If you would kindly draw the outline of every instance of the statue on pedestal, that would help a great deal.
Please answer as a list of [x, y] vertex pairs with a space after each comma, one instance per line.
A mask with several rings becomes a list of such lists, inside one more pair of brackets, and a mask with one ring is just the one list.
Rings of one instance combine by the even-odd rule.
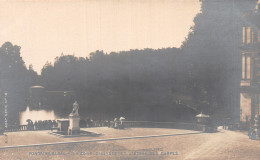
[[76, 100], [73, 105], [73, 109], [71, 113], [69, 115], [69, 122], [68, 135], [77, 134], [80, 130], [79, 124], [80, 118], [78, 111], [79, 110], [79, 106]]

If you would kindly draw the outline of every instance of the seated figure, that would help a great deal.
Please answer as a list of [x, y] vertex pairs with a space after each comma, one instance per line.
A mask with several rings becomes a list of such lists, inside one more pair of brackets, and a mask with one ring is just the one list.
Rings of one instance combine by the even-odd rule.
[[73, 109], [71, 114], [69, 115], [74, 116], [79, 116], [78, 112], [79, 108], [79, 106], [76, 100], [73, 105]]

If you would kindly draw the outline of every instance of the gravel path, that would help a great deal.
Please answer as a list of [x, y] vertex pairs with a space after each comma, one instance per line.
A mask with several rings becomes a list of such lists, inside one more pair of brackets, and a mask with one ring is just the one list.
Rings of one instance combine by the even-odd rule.
[[[235, 160], [239, 159], [244, 160], [260, 160], [260, 141], [255, 141], [251, 140], [244, 134], [240, 132], [223, 130], [219, 132], [215, 133], [189, 134], [195, 131], [169, 129], [149, 128], [135, 128], [124, 130], [118, 130], [107, 128], [92, 128], [89, 130], [104, 134], [99, 138], [104, 138], [142, 136], [165, 134], [181, 134], [183, 135], [156, 137], [138, 138], [119, 140], [94, 142], [71, 144], [65, 144], [46, 146], [8, 149], [0, 149], [0, 159], [33, 159], [55, 159], [59, 160], [64, 159], [72, 160], [76, 159], [111, 160], [169, 160], [177, 159], [184, 160], [218, 160], [220, 159]], [[66, 142], [70, 141], [92, 139], [97, 137], [62, 138], [47, 134], [47, 132], [41, 131], [39, 132], [31, 132], [11, 133], [7, 136], [14, 138], [12, 144], [17, 144], [17, 140], [21, 145], [22, 142], [21, 137], [26, 139], [23, 143], [39, 143], [48, 140], [48, 142]]]

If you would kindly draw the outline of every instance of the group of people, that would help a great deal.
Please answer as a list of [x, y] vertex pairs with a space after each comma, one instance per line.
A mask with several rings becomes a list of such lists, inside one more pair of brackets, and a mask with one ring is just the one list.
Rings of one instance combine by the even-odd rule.
[[114, 128], [118, 128], [123, 127], [123, 121], [126, 119], [123, 117], [119, 117], [121, 118], [114, 118], [114, 120], [112, 121], [108, 120], [104, 120], [94, 121], [94, 120], [89, 118], [83, 119], [80, 120], [80, 127], [84, 128], [85, 127], [89, 128], [90, 127], [104, 127], [106, 126], [110, 128], [110, 127]]
[[[83, 119], [80, 120], [80, 126], [81, 128], [90, 127], [104, 127], [104, 126], [116, 128], [124, 128], [123, 123], [123, 121], [126, 119], [123, 117], [119, 117], [121, 118], [115, 118], [114, 121], [108, 121], [110, 120], [102, 121], [95, 121], [89, 118]], [[57, 124], [56, 120], [41, 120], [33, 122], [32, 120], [28, 119], [27, 122], [27, 129], [30, 130], [50, 130], [50, 129], [58, 127], [58, 122]]]
[[119, 117], [121, 118], [115, 118], [113, 122], [113, 128], [117, 128], [122, 129], [124, 128], [123, 121], [124, 123], [125, 119], [124, 117]]
[[41, 121], [43, 120], [36, 121], [33, 123], [34, 122], [28, 119], [27, 122], [28, 130], [44, 130], [51, 129], [53, 127], [57, 127], [58, 125], [56, 121], [54, 120], [45, 120]]
[[106, 126], [110, 127], [110, 124], [108, 120], [103, 121], [99, 120], [100, 121], [94, 121], [93, 119], [87, 118], [85, 119], [81, 119], [80, 122], [80, 127], [83, 128], [88, 127], [86, 128], [95, 127], [102, 127]]

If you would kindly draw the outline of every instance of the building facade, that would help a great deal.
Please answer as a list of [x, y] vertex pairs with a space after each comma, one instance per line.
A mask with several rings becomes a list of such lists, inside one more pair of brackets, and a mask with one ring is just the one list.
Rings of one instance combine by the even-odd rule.
[[259, 115], [260, 113], [260, 5], [258, 1], [256, 8], [250, 12], [244, 14], [244, 26], [242, 32], [243, 32], [242, 57], [242, 77], [240, 85], [240, 120], [242, 123], [249, 124], [251, 120], [253, 120], [256, 114]]

